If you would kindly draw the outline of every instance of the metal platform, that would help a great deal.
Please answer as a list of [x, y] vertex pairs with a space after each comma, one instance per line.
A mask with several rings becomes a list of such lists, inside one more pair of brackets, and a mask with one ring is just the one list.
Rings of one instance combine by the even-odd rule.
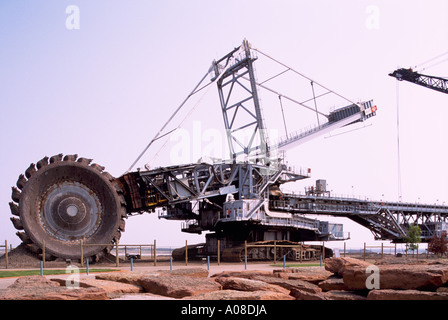
[[353, 198], [307, 195], [286, 194], [280, 199], [269, 201], [269, 207], [273, 210], [298, 214], [307, 214], [328, 215], [346, 217], [362, 225], [372, 231], [376, 239], [387, 240], [391, 240], [395, 242], [402, 242], [406, 234], [408, 226], [412, 223], [419, 225], [422, 231], [421, 237], [423, 241], [427, 241], [435, 235], [440, 235], [443, 230], [446, 230], [448, 222], [448, 206], [411, 203], [372, 201]]

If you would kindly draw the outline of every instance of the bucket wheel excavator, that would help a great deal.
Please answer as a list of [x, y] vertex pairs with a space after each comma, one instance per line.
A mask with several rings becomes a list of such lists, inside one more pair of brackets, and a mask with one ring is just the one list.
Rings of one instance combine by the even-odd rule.
[[[402, 236], [392, 214], [381, 212], [381, 219], [372, 220], [372, 210], [365, 217], [358, 211], [359, 203], [345, 199], [344, 206], [337, 205], [339, 200], [323, 193], [284, 196], [278, 187], [285, 183], [309, 178], [309, 170], [296, 172], [282, 162], [274, 151], [278, 148], [302, 143], [333, 130], [364, 121], [376, 114], [376, 108], [371, 101], [355, 103], [345, 98], [347, 105], [326, 114], [318, 111], [316, 102], [321, 97], [343, 97], [280, 62], [283, 70], [269, 79], [290, 73], [306, 80], [312, 93], [312, 98], [299, 101], [269, 87], [269, 80], [258, 82], [253, 71], [258, 54], [279, 62], [245, 42], [212, 64], [211, 68], [189, 96], [201, 90], [200, 85], [212, 72], [210, 84], [217, 85], [230, 153], [230, 160], [211, 163], [196, 163], [144, 170], [132, 171], [132, 167], [122, 176], [115, 178], [89, 159], [72, 155], [46, 157], [28, 167], [12, 188], [11, 219], [19, 237], [30, 250], [40, 254], [45, 244], [46, 258], [80, 259], [80, 242], [85, 244], [83, 257], [95, 262], [116, 244], [125, 228], [125, 218], [135, 213], [150, 212], [164, 208], [162, 217], [171, 220], [182, 220], [186, 222], [182, 231], [196, 233], [208, 231], [204, 253], [210, 256], [220, 251], [224, 256], [236, 250], [239, 256], [241, 244], [277, 240], [287, 241], [330, 240], [343, 239], [342, 225], [306, 218], [306, 214], [350, 214], [346, 208], [353, 208], [356, 220], [381, 236], [398, 238]], [[258, 89], [278, 96], [280, 101], [288, 101], [306, 109], [325, 119], [310, 129], [288, 133], [285, 137], [270, 145], [260, 103]], [[245, 95], [234, 96], [238, 86]], [[145, 150], [159, 137], [165, 125]], [[388, 233], [384, 231], [389, 226], [396, 228]], [[243, 131], [248, 140], [238, 135]], [[321, 92], [315, 94], [317, 87]]]

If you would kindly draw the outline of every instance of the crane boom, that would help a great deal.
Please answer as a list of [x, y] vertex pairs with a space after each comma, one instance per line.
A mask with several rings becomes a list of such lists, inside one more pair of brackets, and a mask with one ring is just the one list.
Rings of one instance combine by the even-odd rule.
[[396, 70], [388, 75], [394, 77], [400, 81], [404, 80], [438, 91], [443, 93], [448, 94], [448, 79], [440, 77], [425, 75], [421, 74], [410, 69], [401, 68]]
[[362, 102], [337, 109], [330, 113], [327, 117], [329, 121], [307, 130], [296, 131], [289, 133], [286, 137], [280, 138], [275, 147], [281, 149], [288, 146], [289, 147], [295, 146], [304, 143], [321, 135], [328, 133], [332, 131], [355, 123], [364, 121], [369, 118], [376, 115], [377, 106], [373, 104], [373, 100]]

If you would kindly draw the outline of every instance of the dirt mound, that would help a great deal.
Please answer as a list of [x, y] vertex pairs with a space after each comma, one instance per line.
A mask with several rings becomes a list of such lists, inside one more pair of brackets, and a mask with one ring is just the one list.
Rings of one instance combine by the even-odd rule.
[[[8, 252], [8, 268], [23, 268], [30, 267], [39, 268], [41, 259], [38, 255], [32, 252], [27, 248], [25, 244], [22, 243], [11, 251]], [[6, 264], [6, 258], [5, 254], [0, 257], [0, 266], [4, 267]]]

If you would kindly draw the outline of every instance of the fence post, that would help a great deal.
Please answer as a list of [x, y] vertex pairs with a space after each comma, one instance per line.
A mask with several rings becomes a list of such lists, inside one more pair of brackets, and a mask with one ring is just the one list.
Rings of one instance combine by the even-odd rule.
[[274, 264], [276, 264], [276, 251], [277, 247], [276, 244], [276, 240], [274, 240]]
[[116, 267], [119, 267], [119, 241], [117, 238], [116, 245]]
[[397, 254], [397, 243], [395, 243], [394, 250], [394, 256], [398, 255]]
[[245, 270], [247, 269], [247, 240], [245, 240], [244, 245], [244, 253], [246, 254], [244, 254]]
[[154, 249], [153, 247], [154, 253], [154, 266], [158, 265], [157, 264], [157, 259], [156, 240], [154, 240]]
[[346, 257], [346, 242], [344, 242], [344, 257]]
[[217, 243], [217, 247], [218, 245], [217, 250], [217, 264], [220, 265], [220, 241], [218, 238]]
[[325, 257], [325, 243], [323, 240], [322, 245], [322, 258], [324, 261]]
[[383, 243], [381, 243], [381, 258], [383, 258]]
[[187, 267], [188, 265], [188, 242], [186, 239], [185, 244], [185, 263]]
[[81, 266], [82, 268], [84, 264], [83, 261], [83, 241], [81, 238], [80, 243], [80, 247], [81, 256], [80, 258], [81, 262]]
[[42, 240], [42, 254], [43, 268], [47, 267], [46, 266], [45, 255], [45, 240]]
[[8, 251], [7, 240], [5, 240], [5, 255], [6, 269], [8, 269], [8, 262], [9, 264], [8, 257]]
[[364, 262], [366, 259], [366, 244], [364, 241], [364, 252], [363, 256], [364, 258]]

